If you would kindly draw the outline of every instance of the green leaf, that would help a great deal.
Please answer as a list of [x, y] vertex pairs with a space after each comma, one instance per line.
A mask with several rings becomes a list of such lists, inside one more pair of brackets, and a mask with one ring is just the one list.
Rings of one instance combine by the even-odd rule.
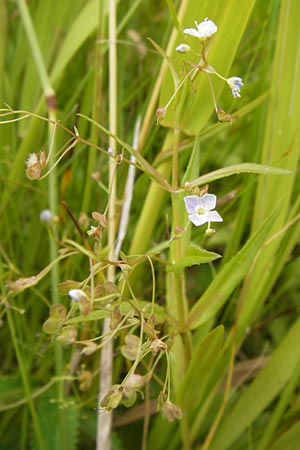
[[95, 32], [98, 22], [98, 12], [99, 8], [97, 0], [90, 0], [84, 7], [68, 31], [58, 57], [55, 62], [51, 75], [52, 82], [56, 81], [61, 75], [69, 62], [91, 33]]
[[207, 184], [219, 179], [234, 175], [241, 173], [254, 173], [268, 175], [268, 174], [287, 175], [293, 173], [289, 170], [260, 164], [252, 163], [242, 163], [219, 169], [209, 173], [197, 178], [191, 182], [191, 186], [198, 186]]
[[65, 325], [73, 324], [90, 321], [96, 320], [100, 320], [104, 318], [106, 318], [110, 316], [110, 311], [104, 310], [96, 310], [86, 315], [82, 315], [69, 319], [65, 321]]
[[300, 320], [297, 320], [292, 327], [284, 340], [275, 352], [270, 360], [251, 385], [245, 391], [231, 411], [227, 413], [217, 432], [209, 450], [223, 450], [230, 449], [235, 441], [239, 437], [276, 397], [288, 382], [300, 360], [300, 346], [294, 344], [299, 342], [300, 338]]
[[167, 267], [168, 272], [177, 270], [192, 266], [210, 262], [222, 257], [219, 254], [202, 249], [195, 245], [190, 245], [187, 249], [185, 254], [182, 260]]
[[150, 42], [153, 46], [161, 55], [165, 60], [168, 65], [173, 78], [174, 89], [176, 89], [177, 86], [179, 82], [179, 78], [171, 59], [168, 56], [165, 52], [155, 41], [148, 37], [149, 42]]
[[187, 322], [190, 329], [194, 329], [203, 324], [215, 316], [215, 315], [223, 305], [233, 291], [246, 275], [250, 268], [256, 255], [266, 238], [273, 224], [275, 218], [279, 209], [277, 207], [275, 210], [264, 223], [260, 229], [250, 238], [244, 246], [222, 269], [199, 300], [195, 304], [188, 317]]
[[300, 440], [300, 422], [297, 422], [294, 426], [289, 429], [282, 437], [275, 442], [275, 444], [270, 447], [270, 450], [294, 450], [298, 448]]
[[[40, 420], [41, 431], [43, 435], [45, 446], [45, 450], [59, 450], [63, 448], [65, 450], [75, 450], [77, 441], [78, 433], [79, 410], [75, 403], [75, 399], [70, 398], [65, 398], [66, 403], [63, 409], [60, 409], [60, 405], [57, 401], [53, 401], [57, 395], [56, 391], [52, 389], [52, 395], [48, 392], [37, 399], [37, 410]], [[57, 428], [57, 419], [58, 415], [62, 418], [64, 426], [61, 428]], [[39, 446], [34, 434], [32, 450], [39, 450]]]
[[[189, 366], [180, 390], [181, 405], [184, 409], [184, 411], [189, 411], [197, 407], [201, 400], [206, 384], [210, 377], [212, 371], [222, 348], [224, 333], [224, 326], [219, 326], [211, 331], [204, 339], [200, 341], [197, 347], [193, 349], [193, 355], [190, 361]], [[199, 374], [201, 374], [201, 385], [199, 385]]]

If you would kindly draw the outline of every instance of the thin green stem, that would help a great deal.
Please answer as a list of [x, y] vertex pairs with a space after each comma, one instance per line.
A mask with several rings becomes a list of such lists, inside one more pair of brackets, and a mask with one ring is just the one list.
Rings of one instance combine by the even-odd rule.
[[[56, 100], [54, 90], [51, 85], [50, 78], [48, 74], [31, 18], [29, 13], [27, 5], [24, 0], [17, 0], [20, 13], [36, 67], [41, 83], [48, 108], [49, 120], [48, 131], [49, 159], [50, 166], [55, 165], [55, 152], [53, 148], [54, 144], [54, 132], [57, 120], [56, 113]], [[49, 175], [48, 194], [49, 207], [53, 216], [57, 216], [58, 208], [57, 175], [55, 170], [52, 170]], [[52, 304], [58, 303], [59, 297], [57, 287], [59, 283], [59, 267], [56, 263], [51, 270], [51, 296]], [[63, 373], [63, 359], [62, 348], [57, 342], [54, 347], [55, 357], [55, 367], [56, 375], [59, 376]], [[52, 233], [54, 238], [50, 240], [49, 245], [50, 261], [55, 261], [58, 257], [57, 234], [56, 226], [53, 225]], [[60, 436], [62, 449], [66, 448], [67, 443], [66, 438], [66, 429], [64, 425], [64, 413], [61, 411], [59, 415], [60, 425]], [[62, 380], [58, 384], [58, 400], [63, 403], [64, 391], [64, 384]]]
[[46, 98], [51, 97], [54, 93], [47, 71], [41, 51], [37, 40], [36, 35], [32, 21], [25, 0], [17, 0], [18, 7], [29, 43], [34, 60], [35, 64], [43, 89]]
[[[92, 117], [95, 122], [99, 122], [100, 120], [102, 93], [104, 58], [104, 49], [98, 42], [95, 46], [95, 54], [94, 58], [95, 62], [94, 75], [94, 87], [93, 100]], [[89, 150], [88, 163], [87, 162], [86, 177], [83, 198], [81, 211], [87, 212], [90, 204], [92, 185], [92, 180], [91, 173], [95, 169], [97, 158], [97, 151], [92, 145]], [[103, 39], [105, 26], [105, 17], [104, 10], [106, 6], [105, 2], [99, 2], [99, 22], [96, 40], [99, 42]], [[91, 130], [91, 142], [98, 143], [99, 131], [97, 127], [92, 123]]]

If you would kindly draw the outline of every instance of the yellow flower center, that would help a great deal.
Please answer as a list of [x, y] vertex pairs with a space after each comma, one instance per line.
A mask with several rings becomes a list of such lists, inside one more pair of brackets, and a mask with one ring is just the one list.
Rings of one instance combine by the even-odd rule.
[[197, 208], [197, 212], [200, 216], [201, 215], [205, 214], [205, 209], [203, 207], [199, 207]]

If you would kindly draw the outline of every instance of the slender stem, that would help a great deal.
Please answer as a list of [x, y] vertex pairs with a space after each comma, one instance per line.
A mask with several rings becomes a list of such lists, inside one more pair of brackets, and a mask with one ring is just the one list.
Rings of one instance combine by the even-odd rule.
[[[109, 1], [109, 109], [109, 125], [110, 130], [113, 135], [117, 135], [117, 72], [116, 23], [116, 0]], [[114, 158], [109, 158], [109, 187], [108, 224], [108, 238], [109, 258], [112, 262], [115, 258], [115, 253], [114, 249], [116, 237], [116, 172], [117, 166]], [[112, 365], [113, 345], [111, 339], [102, 348], [100, 360], [100, 369], [99, 404], [110, 388], [112, 384]], [[97, 450], [110, 450], [111, 446], [110, 438], [112, 423], [112, 412], [106, 411], [98, 415], [97, 432]], [[115, 265], [109, 265], [107, 272], [107, 277], [108, 281], [115, 282]], [[105, 319], [103, 327], [103, 335], [110, 333], [110, 319]], [[116, 140], [110, 135], [109, 146], [116, 152]]]
[[[23, 0], [17, 0], [20, 13], [36, 67], [40, 80], [42, 86], [48, 109], [49, 120], [48, 135], [48, 143], [51, 150], [49, 157], [50, 166], [54, 165], [55, 161], [53, 145], [54, 143], [54, 132], [57, 120], [56, 115], [56, 99], [54, 90], [51, 83], [35, 31], [26, 2]], [[48, 196], [49, 207], [53, 215], [57, 215], [58, 207], [57, 178], [56, 170], [52, 170], [49, 175]], [[51, 299], [53, 304], [59, 302], [59, 297], [57, 288], [59, 281], [59, 267], [56, 263], [51, 270]], [[55, 367], [56, 375], [59, 376], [63, 373], [63, 359], [62, 348], [57, 342], [54, 347], [55, 359]], [[51, 239], [49, 245], [50, 261], [56, 261], [58, 256], [58, 251], [56, 231], [56, 226], [53, 224], [53, 239]], [[66, 429], [64, 425], [64, 412], [60, 411], [58, 417], [58, 422], [60, 434], [61, 448], [66, 448]], [[58, 400], [63, 403], [64, 389], [64, 384], [61, 380], [57, 385], [58, 391]]]
[[17, 0], [19, 10], [31, 50], [42, 86], [46, 98], [52, 96], [54, 92], [50, 81], [44, 61], [36, 36], [33, 24], [25, 0]]
[[[99, 122], [100, 120], [102, 92], [104, 57], [104, 49], [99, 43], [95, 43], [95, 65], [93, 102], [92, 117], [95, 122]], [[91, 174], [96, 165], [98, 151], [92, 146], [90, 146], [87, 166], [86, 173], [86, 177], [83, 198], [81, 211], [86, 212], [88, 211], [91, 197], [92, 185], [92, 179]], [[105, 17], [104, 11], [107, 3], [99, 1], [99, 12], [98, 31], [96, 41], [100, 42], [103, 38], [105, 25], [104, 21]], [[91, 130], [91, 142], [98, 143], [99, 129], [92, 123]]]
[[[168, 66], [167, 62], [164, 59], [154, 87], [152, 93], [150, 101], [143, 122], [141, 129], [140, 138], [140, 148], [142, 148], [146, 140], [146, 138], [153, 123], [153, 111], [157, 105], [157, 101], [160, 91], [162, 83], [164, 79], [166, 70], [167, 70]], [[166, 52], [169, 55], [174, 46], [174, 44], [178, 34], [177, 28], [174, 28], [172, 33], [168, 42], [168, 46]], [[181, 0], [178, 15], [178, 20], [180, 24], [186, 10], [188, 4], [188, 0]]]

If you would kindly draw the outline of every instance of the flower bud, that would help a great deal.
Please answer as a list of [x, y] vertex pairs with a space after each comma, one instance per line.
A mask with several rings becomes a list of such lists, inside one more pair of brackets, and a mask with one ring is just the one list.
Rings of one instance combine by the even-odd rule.
[[166, 108], [164, 107], [159, 107], [156, 111], [157, 121], [158, 123], [164, 120], [166, 115]]
[[243, 85], [243, 83], [242, 78], [234, 76], [227, 79], [227, 83], [231, 89], [234, 98], [239, 97], [241, 97], [240, 93], [240, 89]]
[[51, 223], [53, 217], [51, 211], [48, 209], [44, 209], [46, 210], [42, 210], [40, 214], [40, 222], [45, 224], [48, 225]]
[[188, 53], [191, 49], [191, 47], [189, 45], [183, 43], [179, 44], [176, 48], [176, 51], [180, 53]]
[[69, 297], [73, 300], [79, 302], [84, 298], [86, 298], [86, 295], [84, 291], [80, 289], [70, 289], [68, 292]]
[[214, 235], [216, 231], [216, 230], [211, 228], [207, 228], [205, 232], [205, 235], [206, 237], [210, 237]]
[[184, 184], [184, 187], [187, 192], [192, 192], [193, 188], [193, 187], [190, 181], [186, 181]]

